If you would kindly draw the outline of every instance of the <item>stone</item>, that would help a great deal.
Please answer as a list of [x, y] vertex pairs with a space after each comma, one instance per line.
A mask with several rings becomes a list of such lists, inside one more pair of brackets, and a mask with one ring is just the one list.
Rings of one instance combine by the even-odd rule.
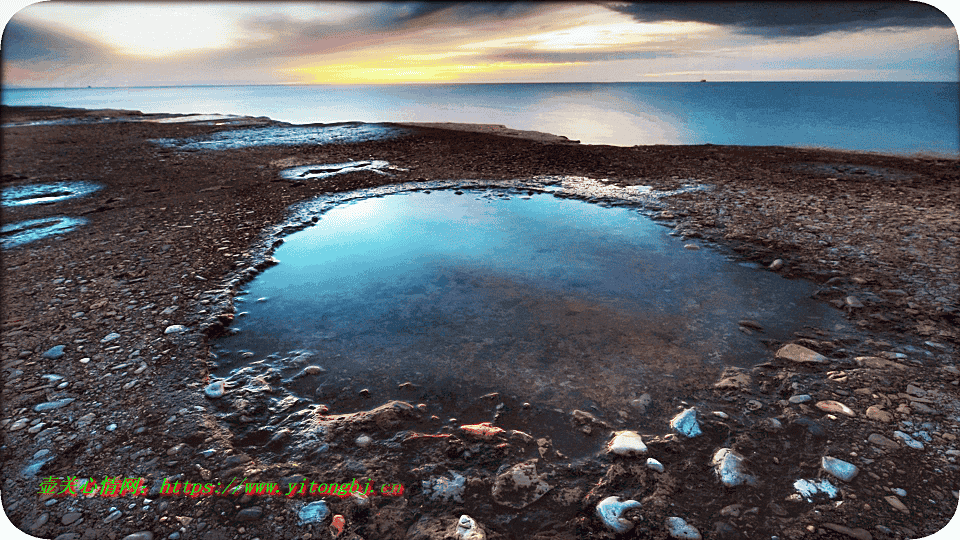
[[170, 325], [164, 330], [164, 334], [178, 334], [187, 331], [187, 327], [182, 325]]
[[842, 414], [851, 417], [855, 417], [856, 413], [851, 409], [845, 405], [839, 402], [831, 400], [826, 400], [824, 401], [820, 401], [816, 403], [816, 407], [824, 412]]
[[775, 259], [769, 266], [768, 268], [775, 271], [780, 269], [784, 267], [785, 262], [781, 259]]
[[909, 514], [909, 509], [895, 496], [885, 496], [883, 499], [896, 509], [901, 512]]
[[456, 533], [457, 537], [461, 540], [485, 540], [486, 536], [483, 530], [479, 526], [475, 520], [468, 515], [464, 514], [460, 518], [457, 524]]
[[668, 517], [665, 521], [665, 525], [671, 537], [680, 540], [701, 540], [702, 536], [696, 528], [686, 523], [682, 518], [676, 517]]
[[33, 409], [36, 412], [40, 412], [44, 411], [51, 410], [63, 407], [75, 401], [75, 398], [66, 398], [50, 402], [46, 402], [35, 405]]
[[794, 344], [787, 344], [780, 348], [776, 353], [776, 358], [788, 360], [799, 363], [814, 363], [821, 364], [830, 362], [827, 358], [814, 351], [800, 345]]
[[813, 480], [799, 479], [794, 482], [794, 487], [800, 495], [804, 497], [808, 502], [812, 502], [813, 495], [823, 494], [832, 499], [838, 495], [839, 490], [826, 479], [820, 480]]
[[796, 404], [804, 403], [812, 400], [812, 396], [805, 394], [801, 394], [792, 396], [788, 399], [789, 403]]
[[100, 340], [100, 343], [107, 343], [115, 340], [121, 337], [122, 336], [118, 333], [112, 332]]
[[846, 296], [844, 300], [845, 305], [852, 308], [863, 308], [864, 304], [855, 296]]
[[240, 510], [237, 514], [237, 519], [243, 521], [247, 521], [259, 519], [263, 514], [263, 508], [260, 506], [253, 506]]
[[645, 412], [648, 407], [652, 404], [652, 397], [649, 393], [645, 393], [637, 398], [630, 401], [630, 405], [635, 408], [639, 409], [641, 412]]
[[52, 359], [57, 359], [64, 356], [65, 345], [56, 345], [45, 352], [41, 355], [43, 358]]
[[891, 449], [898, 449], [899, 445], [894, 441], [880, 434], [874, 433], [868, 437], [868, 442], [874, 445], [882, 448]]
[[683, 247], [684, 249], [689, 250], [698, 250], [701, 248], [700, 247], [694, 244], [685, 244]]
[[608, 450], [616, 455], [626, 456], [644, 453], [648, 451], [639, 434], [633, 431], [621, 431], [615, 433], [614, 437], [608, 445]]
[[653, 458], [648, 458], [646, 462], [646, 467], [657, 472], [664, 472], [665, 469], [662, 463], [657, 460]]
[[872, 540], [872, 535], [867, 531], [861, 528], [852, 529], [848, 527], [841, 525], [830, 523], [822, 523], [823, 527], [827, 528], [839, 533], [849, 536], [858, 540]]
[[64, 525], [69, 525], [74, 523], [78, 521], [82, 517], [82, 513], [78, 512], [70, 512], [66, 514], [61, 518], [61, 523]]
[[322, 523], [331, 512], [324, 501], [314, 501], [303, 506], [298, 512], [298, 525], [304, 525], [314, 523]]
[[495, 426], [488, 422], [484, 422], [476, 425], [464, 425], [459, 427], [465, 433], [474, 437], [486, 440], [491, 439], [506, 432], [503, 429]]
[[927, 393], [924, 390], [912, 384], [908, 384], [905, 391], [908, 394], [918, 397], [922, 397]]
[[711, 465], [715, 467], [715, 472], [722, 484], [728, 487], [734, 487], [746, 483], [754, 486], [757, 480], [752, 476], [745, 473], [743, 469], [743, 458], [738, 454], [729, 448], [720, 448], [714, 455], [711, 461]]
[[608, 529], [616, 533], [625, 533], [631, 530], [635, 526], [634, 522], [622, 517], [624, 512], [630, 509], [641, 507], [641, 503], [634, 500], [621, 501], [619, 497], [612, 496], [606, 498], [599, 502], [596, 508], [596, 512], [598, 516]]
[[892, 413], [883, 410], [879, 405], [873, 405], [868, 407], [865, 414], [867, 418], [876, 421], [887, 423], [892, 422], [894, 418], [893, 417]]
[[922, 414], [936, 414], [936, 410], [928, 405], [922, 402], [916, 401], [911, 401], [910, 405], [912, 409]]
[[751, 381], [751, 377], [745, 370], [737, 368], [729, 367], [724, 370], [719, 381], [714, 384], [714, 387], [718, 389], [727, 389], [748, 390]]
[[501, 505], [517, 509], [521, 509], [538, 500], [552, 488], [536, 471], [536, 459], [513, 466], [497, 476], [492, 489], [492, 494], [494, 501]]
[[463, 502], [462, 495], [465, 489], [465, 477], [454, 471], [449, 471], [451, 478], [441, 477], [437, 477], [427, 480], [421, 482], [424, 493], [430, 500], [438, 500]]
[[909, 435], [903, 432], [899, 431], [894, 431], [893, 436], [900, 439], [908, 446], [915, 449], [921, 450], [925, 449], [923, 443], [914, 439]]
[[859, 473], [859, 469], [854, 465], [848, 462], [828, 456], [823, 456], [821, 462], [821, 466], [824, 471], [841, 480], [848, 482], [852, 480]]
[[686, 437], [691, 438], [702, 434], [697, 418], [697, 412], [695, 408], [688, 408], [678, 414], [669, 422], [672, 429]]
[[755, 330], [762, 331], [763, 329], [762, 325], [758, 322], [753, 320], [739, 320], [738, 325], [753, 329]]
[[122, 538], [122, 540], [153, 540], [154, 536], [152, 532], [148, 531], [138, 531], [140, 532], [133, 533]]
[[354, 439], [357, 446], [364, 447], [369, 446], [373, 441], [371, 437], [367, 435], [363, 434]]
[[118, 519], [122, 516], [122, 512], [119, 510], [114, 510], [103, 519], [103, 523], [111, 523]]
[[207, 385], [204, 390], [205, 395], [210, 398], [214, 399], [222, 397], [225, 393], [225, 389], [226, 389], [224, 381], [220, 380], [219, 381], [215, 381]]

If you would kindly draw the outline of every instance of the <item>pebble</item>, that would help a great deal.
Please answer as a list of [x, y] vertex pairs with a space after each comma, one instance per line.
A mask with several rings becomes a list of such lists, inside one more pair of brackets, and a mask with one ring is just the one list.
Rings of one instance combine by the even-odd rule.
[[465, 514], [460, 517], [457, 525], [456, 532], [457, 537], [462, 540], [485, 540], [485, 534], [473, 518]]
[[620, 497], [612, 496], [604, 499], [598, 503], [596, 510], [598, 516], [609, 529], [617, 533], [624, 533], [630, 531], [635, 525], [633, 522], [622, 517], [623, 513], [632, 508], [641, 508], [641, 503], [635, 500], [629, 500], [621, 502]]
[[305, 505], [298, 512], [299, 525], [304, 525], [314, 523], [322, 523], [331, 512], [324, 501], [316, 501]]
[[695, 408], [689, 408], [676, 415], [670, 422], [670, 426], [677, 432], [689, 438], [702, 434], [697, 418], [697, 412]]
[[651, 469], [657, 472], [664, 472], [664, 467], [662, 463], [657, 460], [653, 458], [648, 458], [646, 462], [646, 466]]
[[776, 353], [776, 358], [784, 359], [799, 363], [826, 363], [830, 361], [827, 358], [820, 354], [805, 347], [795, 344], [787, 344], [780, 348]]
[[110, 523], [117, 520], [122, 516], [122, 512], [119, 510], [114, 510], [102, 520], [105, 523]]
[[648, 447], [643, 443], [639, 434], [633, 431], [621, 431], [616, 433], [609, 445], [609, 451], [615, 454], [623, 456], [645, 453]]
[[648, 406], [652, 403], [652, 397], [649, 393], [645, 393], [637, 398], [630, 401], [631, 406], [641, 410], [641, 411], [645, 411]]
[[28, 418], [19, 419], [9, 426], [8, 431], [16, 431], [21, 429], [27, 426], [30, 422]]
[[187, 327], [182, 325], [170, 325], [164, 330], [164, 334], [170, 334], [181, 333], [187, 331]]
[[204, 392], [207, 397], [214, 399], [221, 397], [225, 394], [225, 383], [222, 381], [216, 381], [209, 384], [205, 387]]
[[122, 336], [118, 333], [113, 332], [109, 334], [100, 340], [100, 343], [107, 343], [115, 340], [121, 337]]
[[487, 440], [492, 438], [505, 432], [502, 428], [497, 427], [488, 422], [484, 422], [476, 425], [466, 425], [460, 426], [460, 429], [471, 435]]
[[141, 531], [126, 536], [121, 540], [153, 540], [154, 536], [152, 532], [148, 531]]
[[815, 404], [817, 408], [825, 412], [842, 414], [851, 417], [855, 417], [856, 413], [851, 409], [845, 405], [839, 402], [831, 400], [826, 400], [824, 401], [820, 401]]
[[828, 456], [824, 456], [821, 461], [821, 465], [824, 471], [843, 481], [849, 482], [858, 474], [859, 470], [856, 466], [848, 462]]
[[784, 261], [781, 259], [776, 259], [769, 265], [769, 269], [776, 271], [777, 270], [781, 269], [784, 265]]
[[844, 303], [848, 306], [854, 308], [861, 308], [865, 306], [857, 297], [853, 296], [848, 296], [844, 298]]
[[686, 523], [682, 518], [676, 517], [668, 517], [665, 521], [666, 527], [671, 537], [682, 540], [701, 540], [702, 536], [696, 528]]
[[686, 244], [682, 247], [685, 249], [690, 250], [698, 250], [701, 248], [700, 247], [694, 244]]
[[880, 434], [874, 433], [868, 437], [868, 442], [875, 445], [883, 448], [894, 449], [898, 449], [899, 445], [894, 441]]
[[753, 476], [745, 474], [743, 470], [743, 458], [739, 455], [729, 448], [721, 448], [716, 452], [711, 461], [711, 465], [715, 466], [715, 472], [723, 484], [728, 487], [734, 487], [746, 483], [753, 485], [757, 482]]
[[64, 356], [65, 345], [57, 345], [44, 352], [42, 355], [43, 358], [52, 359], [57, 359]]
[[355, 440], [355, 444], [360, 447], [365, 447], [370, 445], [373, 441], [371, 437], [364, 434], [359, 436]]
[[895, 496], [885, 496], [884, 499], [892, 506], [896, 509], [904, 513], [909, 513], [909, 509]]
[[76, 400], [73, 398], [65, 398], [56, 401], [48, 402], [41, 403], [34, 406], [33, 410], [36, 412], [40, 412], [60, 408], [69, 404]]
[[867, 531], [861, 528], [852, 529], [848, 527], [841, 525], [830, 523], [823, 523], [823, 527], [827, 528], [839, 533], [849, 536], [858, 540], [872, 540], [872, 535]]
[[915, 449], [921, 450], [925, 449], [923, 443], [914, 439], [909, 435], [903, 432], [899, 431], [894, 431], [894, 437], [899, 438], [908, 446]]
[[793, 404], [798, 404], [807, 402], [812, 400], [812, 396], [805, 394], [799, 394], [801, 395], [796, 395], [789, 397], [788, 401]]
[[69, 525], [78, 521], [82, 517], [82, 513], [78, 512], [69, 512], [62, 517], [61, 522], [64, 525]]
[[253, 506], [240, 510], [237, 514], [237, 519], [240, 520], [246, 521], [259, 519], [263, 514], [263, 510], [261, 506]]
[[900, 488], [893, 488], [892, 491], [897, 495], [901, 497], [906, 497], [907, 493], [904, 489]]
[[883, 410], [879, 405], [873, 405], [868, 407], [865, 413], [868, 419], [881, 422], [888, 423], [893, 421], [893, 415], [889, 412]]

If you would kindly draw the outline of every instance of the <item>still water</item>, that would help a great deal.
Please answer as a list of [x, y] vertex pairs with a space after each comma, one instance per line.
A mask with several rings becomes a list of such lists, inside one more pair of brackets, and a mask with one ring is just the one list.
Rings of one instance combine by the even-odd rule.
[[[287, 237], [274, 254], [281, 261], [255, 278], [238, 299], [237, 334], [217, 340], [218, 376], [247, 389], [265, 376], [279, 382], [294, 400], [332, 405], [365, 389], [373, 394], [372, 406], [391, 399], [445, 402], [438, 415], [462, 417], [471, 400], [493, 391], [545, 409], [629, 409], [627, 402], [643, 392], [669, 399], [680, 393], [684, 383], [709, 381], [726, 365], [751, 366], [771, 357], [760, 338], [787, 340], [807, 325], [840, 329], [844, 321], [835, 309], [809, 299], [812, 283], [785, 279], [753, 265], [738, 264], [712, 247], [694, 250], [634, 208], [603, 206], [532, 191], [491, 189], [400, 193], [345, 202], [325, 212], [315, 225]], [[765, 332], [748, 336], [738, 328], [742, 318], [760, 322]]]

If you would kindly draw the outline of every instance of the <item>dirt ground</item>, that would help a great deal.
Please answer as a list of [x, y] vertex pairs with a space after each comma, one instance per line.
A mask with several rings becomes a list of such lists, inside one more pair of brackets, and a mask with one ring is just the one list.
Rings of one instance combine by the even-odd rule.
[[[344, 144], [267, 146], [222, 150], [177, 149], [154, 144], [152, 139], [192, 137], [247, 126], [148, 122], [137, 112], [3, 107], [3, 124], [69, 118], [74, 122], [2, 128], [2, 187], [68, 180], [92, 181], [105, 187], [87, 196], [53, 203], [3, 208], [2, 224], [62, 214], [90, 220], [75, 230], [2, 251], [2, 503], [9, 520], [34, 537], [70, 539], [227, 538], [670, 538], [670, 518], [679, 517], [699, 532], [674, 531], [685, 538], [920, 538], [942, 529], [958, 510], [960, 435], [960, 261], [960, 167], [957, 160], [777, 147], [685, 146], [610, 147], [412, 125], [398, 138]], [[355, 409], [309, 409], [295, 430], [263, 424], [282, 404], [271, 398], [271, 385], [207, 398], [212, 338], [229, 330], [234, 314], [233, 293], [266, 265], [277, 240], [290, 231], [288, 207], [320, 195], [402, 182], [521, 179], [545, 175], [582, 176], [613, 188], [640, 184], [667, 191], [691, 184], [711, 186], [662, 199], [666, 207], [654, 217], [676, 234], [727, 249], [774, 272], [820, 284], [814, 297], [834, 305], [864, 337], [838, 339], [831, 328], [810, 328], [788, 343], [766, 340], [768, 362], [689, 384], [682, 396], [637, 397], [633, 411], [563, 411], [563, 433], [530, 424], [528, 431], [496, 426], [497, 413], [522, 411], [522, 396], [490, 395], [477, 402], [495, 425], [470, 429], [429, 418], [429, 398], [408, 401], [347, 400]], [[607, 442], [639, 415], [663, 419], [661, 430], [639, 432], [648, 449], [641, 455], [600, 454], [573, 460], [554, 449], [553, 441], [567, 436]], [[385, 160], [395, 167], [392, 177], [365, 170], [308, 181], [282, 179], [278, 172], [292, 165], [370, 160]], [[723, 447], [732, 450], [749, 481], [733, 486], [723, 484], [711, 462]], [[354, 480], [375, 490], [367, 496], [297, 493], [297, 486]], [[597, 506], [611, 497], [637, 501], [617, 532], [598, 517]], [[690, 438], [670, 428], [669, 418], [695, 406], [702, 434]], [[829, 480], [838, 494], [801, 496], [793, 483], [797, 480]], [[857, 466], [855, 477], [842, 480], [824, 470], [825, 455]], [[278, 495], [235, 493], [231, 486], [277, 482]], [[107, 487], [117, 478], [144, 481], [116, 498]], [[192, 496], [168, 492], [177, 482], [208, 486]], [[763, 330], [744, 320], [741, 331], [762, 335]], [[662, 473], [647, 464], [648, 456], [662, 463]]]

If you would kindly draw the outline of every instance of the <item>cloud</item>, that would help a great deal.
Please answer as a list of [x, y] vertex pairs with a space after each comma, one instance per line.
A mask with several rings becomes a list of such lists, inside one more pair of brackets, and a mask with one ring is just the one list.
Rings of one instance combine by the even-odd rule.
[[663, 58], [676, 56], [674, 52], [649, 50], [639, 51], [535, 51], [519, 49], [512, 50], [490, 51], [483, 55], [484, 59], [494, 61], [503, 61], [527, 63], [568, 63], [595, 62], [617, 60], [629, 60]]
[[769, 37], [809, 37], [837, 31], [851, 32], [868, 29], [885, 28], [953, 28], [949, 18], [934, 7], [918, 2], [692, 2], [660, 3], [649, 2], [604, 4], [607, 8], [631, 16], [639, 22], [653, 23], [669, 21], [684, 22], [698, 22], [735, 28], [738, 33]]
[[67, 66], [81, 64], [98, 63], [112, 60], [118, 57], [107, 46], [97, 41], [50, 26], [34, 23], [11, 20], [4, 31], [0, 47], [4, 61], [21, 62], [44, 62]]

